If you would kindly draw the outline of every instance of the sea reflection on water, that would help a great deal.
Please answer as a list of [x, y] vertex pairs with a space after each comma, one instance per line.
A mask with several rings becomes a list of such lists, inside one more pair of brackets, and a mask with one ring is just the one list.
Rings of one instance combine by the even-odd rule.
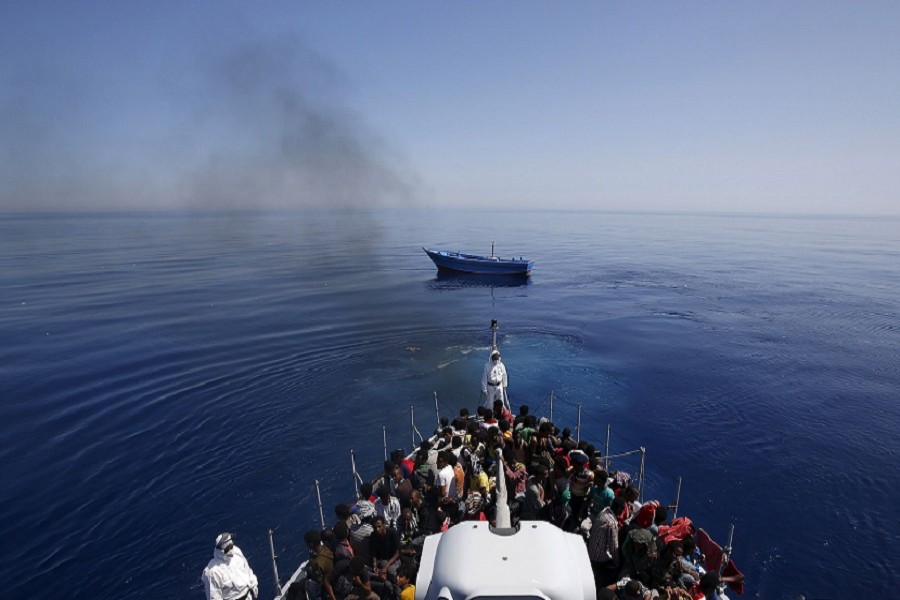
[[475, 274], [438, 270], [436, 277], [429, 282], [429, 289], [443, 290], [467, 288], [507, 288], [528, 286], [531, 282], [531, 275], [519, 274]]

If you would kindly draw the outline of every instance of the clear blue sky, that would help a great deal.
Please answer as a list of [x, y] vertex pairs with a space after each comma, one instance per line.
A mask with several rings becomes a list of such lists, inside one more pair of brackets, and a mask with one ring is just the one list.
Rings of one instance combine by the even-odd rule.
[[0, 4], [0, 210], [224, 208], [274, 208], [413, 204], [575, 209], [900, 214], [900, 2], [350, 2], [138, 2], [35, 2], [8, 0]]

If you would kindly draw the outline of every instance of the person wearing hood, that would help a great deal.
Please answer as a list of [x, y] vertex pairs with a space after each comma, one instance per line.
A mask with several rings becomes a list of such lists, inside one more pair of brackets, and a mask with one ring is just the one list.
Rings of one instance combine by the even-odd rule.
[[491, 353], [489, 361], [485, 365], [482, 380], [482, 393], [486, 396], [484, 406], [488, 408], [492, 408], [496, 399], [500, 399], [504, 406], [508, 406], [507, 396], [508, 378], [505, 366], [501, 360], [499, 351], [495, 349]]
[[620, 579], [626, 576], [639, 580], [646, 585], [650, 585], [652, 581], [652, 570], [658, 558], [658, 550], [655, 538], [648, 529], [635, 528], [628, 532], [622, 545], [622, 554], [623, 564], [619, 575]]
[[258, 597], [258, 580], [241, 550], [234, 543], [234, 536], [230, 533], [222, 533], [216, 538], [213, 558], [209, 562], [203, 572], [202, 576], [207, 600], [251, 600]]

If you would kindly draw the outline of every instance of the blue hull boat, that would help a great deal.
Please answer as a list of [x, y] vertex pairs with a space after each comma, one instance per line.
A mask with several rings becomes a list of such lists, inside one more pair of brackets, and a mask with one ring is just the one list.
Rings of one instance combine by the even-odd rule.
[[534, 266], [534, 262], [523, 258], [502, 258], [494, 256], [484, 256], [464, 254], [463, 253], [429, 249], [423, 247], [423, 249], [439, 270], [468, 273], [495, 275], [528, 275]]

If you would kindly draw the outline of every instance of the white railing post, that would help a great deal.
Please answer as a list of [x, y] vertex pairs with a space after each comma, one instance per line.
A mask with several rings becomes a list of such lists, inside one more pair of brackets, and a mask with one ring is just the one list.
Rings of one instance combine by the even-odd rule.
[[729, 530], [728, 541], [726, 545], [723, 549], [723, 556], [721, 564], [718, 571], [720, 576], [721, 575], [730, 559], [732, 552], [733, 535], [734, 531], [734, 526], [735, 525], [731, 524]]
[[324, 518], [323, 506], [320, 491], [319, 480], [315, 480], [316, 493], [317, 493], [318, 506], [322, 528], [324, 529], [326, 526]]
[[275, 581], [277, 593], [280, 597], [283, 593], [283, 591], [280, 583], [280, 579], [277, 566], [276, 557], [274, 546], [273, 537], [273, 532], [271, 528], [268, 531], [269, 542]]
[[673, 519], [677, 518], [678, 509], [680, 502], [680, 495], [682, 484], [682, 478], [683, 477], [679, 476], [677, 482], [676, 497], [674, 505]]
[[639, 478], [639, 500], [642, 504], [644, 500], [643, 489], [644, 480], [645, 464], [645, 457], [646, 451], [645, 447], [640, 447], [641, 459], [640, 463]]
[[604, 455], [605, 459], [605, 469], [608, 474], [609, 468], [609, 451], [610, 439], [611, 425], [607, 424], [606, 438]]
[[383, 440], [384, 456], [384, 460], [387, 461], [388, 459], [388, 454], [386, 436], [386, 426], [382, 426], [383, 432]]
[[577, 412], [576, 433], [576, 442], [580, 442], [581, 418], [582, 404], [579, 403]]
[[440, 414], [438, 402], [438, 396], [437, 391], [433, 392], [434, 397], [436, 417], [437, 427], [440, 428], [441, 426]]
[[359, 495], [359, 477], [356, 466], [355, 457], [355, 453], [351, 448], [350, 452], [352, 469], [352, 473], [354, 485], [355, 492], [357, 498]]

